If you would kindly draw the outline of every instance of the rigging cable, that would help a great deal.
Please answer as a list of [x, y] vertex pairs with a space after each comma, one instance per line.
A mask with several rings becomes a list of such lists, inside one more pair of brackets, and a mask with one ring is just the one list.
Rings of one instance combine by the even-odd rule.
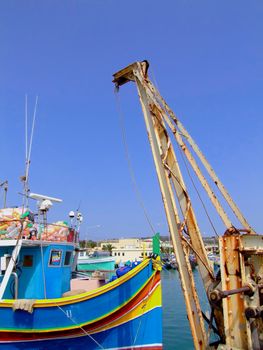
[[192, 177], [188, 166], [185, 160], [181, 147], [180, 148], [178, 144], [179, 151], [184, 164], [187, 171], [189, 177], [196, 192], [204, 210], [211, 226], [213, 230], [217, 237], [219, 237], [219, 234], [218, 234], [214, 225], [211, 218], [210, 217], [208, 211], [202, 198], [196, 186]]
[[128, 147], [125, 129], [124, 119], [124, 115], [122, 110], [121, 107], [119, 96], [117, 92], [117, 90], [115, 90], [116, 103], [119, 116], [120, 125], [122, 134], [122, 138], [124, 146], [126, 159], [128, 164], [128, 167], [131, 178], [137, 199], [144, 213], [146, 219], [153, 233], [155, 234], [156, 232], [148, 214], [142, 198], [142, 196], [138, 186], [133, 168], [129, 152]]
[[96, 343], [99, 348], [104, 349], [104, 347], [94, 338], [82, 327], [74, 320], [72, 316], [69, 315], [71, 314], [68, 314], [64, 311], [62, 307], [61, 307], [57, 304], [55, 305], [64, 313], [66, 317], [70, 319], [72, 322], [73, 323], [78, 326], [78, 328], [82, 330], [82, 332], [86, 335], [92, 340]]
[[[181, 147], [178, 147], [183, 161], [190, 179], [202, 205], [207, 217], [212, 228], [216, 235], [216, 236], [220, 237], [219, 236], [213, 223], [209, 215], [205, 205], [197, 188], [190, 173], [189, 167], [188, 167], [184, 157], [182, 153], [182, 151]], [[156, 89], [158, 94], [161, 96], [159, 92], [158, 86], [157, 83], [155, 76], [155, 75], [152, 69], [151, 68], [153, 78], [155, 82]]]
[[[147, 305], [149, 298], [150, 294], [151, 294], [155, 278], [156, 272], [156, 270], [153, 274], [150, 286], [148, 293], [146, 297], [142, 302], [143, 304], [141, 308], [143, 309], [142, 313], [136, 333], [133, 343], [133, 345], [132, 349], [134, 349], [135, 344], [137, 340], [138, 336], [141, 326], [142, 322], [142, 318], [145, 312], [145, 309]], [[147, 314], [148, 316], [148, 313]]]

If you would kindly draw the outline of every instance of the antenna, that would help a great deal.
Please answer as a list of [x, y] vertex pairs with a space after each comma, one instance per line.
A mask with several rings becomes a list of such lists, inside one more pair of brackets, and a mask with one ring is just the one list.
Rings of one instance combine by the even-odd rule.
[[24, 183], [24, 197], [23, 202], [26, 206], [27, 208], [28, 204], [28, 197], [29, 189], [28, 185], [29, 181], [29, 171], [31, 154], [33, 138], [35, 125], [36, 115], [38, 103], [38, 96], [36, 96], [35, 105], [34, 107], [33, 118], [30, 137], [30, 142], [28, 145], [28, 98], [26, 93], [25, 98], [25, 159], [26, 157], [25, 166], [25, 175], [21, 177], [21, 179]]
[[42, 200], [40, 201], [46, 200], [50, 200], [48, 201], [60, 203], [62, 202], [62, 199], [57, 198], [48, 196], [46, 195], [38, 194], [34, 193], [30, 193], [29, 196], [29, 198], [37, 200]]
[[2, 207], [6, 208], [6, 202], [8, 187], [8, 182], [7, 180], [5, 181], [1, 183], [0, 182], [0, 187], [3, 187], [4, 193], [4, 206]]
[[33, 193], [30, 193], [28, 197], [29, 198], [33, 199], [38, 200], [38, 206], [39, 210], [43, 213], [44, 217], [44, 220], [46, 220], [46, 216], [47, 212], [53, 205], [53, 203], [58, 202], [56, 203], [60, 203], [63, 201], [60, 199], [56, 198], [45, 195]]
[[27, 93], [25, 96], [25, 158], [27, 161], [28, 151], [28, 118], [27, 101]]

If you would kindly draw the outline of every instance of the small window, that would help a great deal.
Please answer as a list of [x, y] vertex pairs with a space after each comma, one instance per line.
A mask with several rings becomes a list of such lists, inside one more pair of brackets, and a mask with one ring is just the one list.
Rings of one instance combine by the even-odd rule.
[[32, 267], [33, 265], [33, 255], [25, 255], [23, 259], [23, 267]]
[[123, 256], [126, 254], [123, 252], [122, 255]]
[[118, 256], [120, 256], [120, 252], [119, 251]]
[[117, 253], [115, 251], [114, 255], [117, 256]]
[[51, 250], [50, 254], [49, 265], [51, 267], [59, 267], [61, 266], [61, 262], [62, 252], [61, 250]]
[[70, 266], [72, 261], [72, 251], [66, 251], [64, 261], [64, 266]]

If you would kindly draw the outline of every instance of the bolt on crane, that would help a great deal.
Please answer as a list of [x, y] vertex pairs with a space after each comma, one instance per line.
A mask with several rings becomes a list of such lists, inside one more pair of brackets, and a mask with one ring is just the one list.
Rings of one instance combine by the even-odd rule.
[[[129, 82], [134, 82], [137, 88], [158, 178], [170, 234], [176, 259], [189, 322], [195, 349], [206, 349], [210, 347], [221, 349], [263, 349], [263, 237], [255, 232], [243, 215], [219, 179], [211, 166], [191, 136], [160, 94], [148, 76], [149, 61], [143, 61], [134, 63], [119, 71], [113, 75], [113, 81], [117, 89], [122, 85]], [[221, 219], [226, 229], [223, 235], [219, 237], [220, 263], [220, 274], [215, 275], [208, 258], [196, 217], [170, 135], [173, 135], [173, 139], [179, 146], [189, 164], [192, 168]], [[202, 311], [188, 255], [190, 248], [197, 258], [199, 270], [211, 309], [210, 318], [206, 317]], [[226, 201], [242, 227], [237, 229], [230, 219], [222, 203], [218, 198], [198, 162], [200, 162]], [[221, 339], [217, 343], [211, 344], [205, 324], [205, 320]]]

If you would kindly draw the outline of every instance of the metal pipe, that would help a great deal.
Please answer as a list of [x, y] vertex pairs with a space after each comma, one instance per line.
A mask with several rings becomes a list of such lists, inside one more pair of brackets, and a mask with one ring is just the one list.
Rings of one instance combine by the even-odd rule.
[[12, 272], [13, 277], [14, 275], [15, 287], [15, 299], [18, 299], [18, 276], [16, 272]]
[[254, 294], [254, 290], [252, 286], [248, 285], [247, 286], [243, 286], [243, 287], [230, 290], [223, 291], [216, 289], [211, 292], [209, 296], [210, 301], [215, 302], [219, 301], [224, 298], [228, 297], [228, 296], [240, 293], [245, 293], [250, 296], [251, 296]]

